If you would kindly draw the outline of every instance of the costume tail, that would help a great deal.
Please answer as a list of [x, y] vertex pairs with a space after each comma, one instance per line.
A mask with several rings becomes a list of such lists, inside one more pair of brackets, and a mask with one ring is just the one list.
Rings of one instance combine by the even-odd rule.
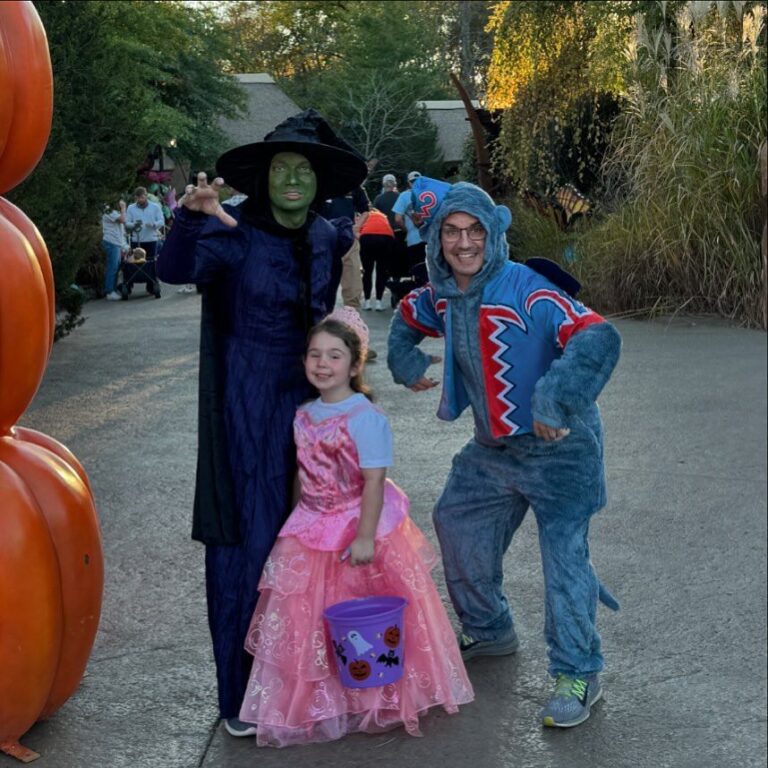
[[598, 598], [605, 606], [614, 611], [620, 610], [620, 604], [605, 586], [599, 581], [599, 589]]

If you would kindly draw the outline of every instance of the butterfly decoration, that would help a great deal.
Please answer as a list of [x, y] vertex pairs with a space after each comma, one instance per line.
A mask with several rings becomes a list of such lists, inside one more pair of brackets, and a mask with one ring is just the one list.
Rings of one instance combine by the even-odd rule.
[[553, 197], [546, 197], [528, 188], [522, 192], [522, 199], [525, 204], [544, 217], [552, 220], [560, 230], [566, 230], [576, 218], [586, 215], [590, 215], [592, 211], [592, 205], [588, 198], [571, 184], [566, 184], [555, 190]]
[[554, 195], [555, 199], [562, 207], [565, 213], [567, 224], [575, 215], [585, 215], [589, 213], [591, 209], [590, 201], [578, 190], [572, 184], [566, 184], [556, 190]]

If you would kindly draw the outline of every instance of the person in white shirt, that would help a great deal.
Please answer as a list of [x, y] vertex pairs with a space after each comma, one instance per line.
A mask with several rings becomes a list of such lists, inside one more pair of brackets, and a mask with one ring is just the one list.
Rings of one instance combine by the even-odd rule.
[[115, 289], [115, 285], [122, 252], [125, 247], [125, 241], [124, 224], [126, 216], [126, 202], [121, 199], [116, 207], [108, 203], [104, 207], [102, 218], [102, 241], [101, 245], [106, 255], [106, 263], [104, 287], [104, 292], [106, 300], [121, 300], [121, 296]]
[[[148, 199], [146, 187], [137, 187], [134, 192], [135, 202], [127, 207], [125, 226], [130, 235], [131, 247], [142, 247], [147, 252], [147, 259], [153, 261], [157, 254], [158, 244], [165, 222], [160, 205]], [[136, 226], [140, 223], [141, 227]]]

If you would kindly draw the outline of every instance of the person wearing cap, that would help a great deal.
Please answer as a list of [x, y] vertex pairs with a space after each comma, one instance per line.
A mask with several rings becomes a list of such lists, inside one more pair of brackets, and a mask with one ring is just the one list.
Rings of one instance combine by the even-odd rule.
[[375, 198], [372, 207], [386, 215], [393, 230], [396, 231], [401, 228], [395, 219], [395, 214], [392, 209], [399, 196], [396, 177], [392, 174], [385, 174], [382, 178], [382, 190]]
[[[230, 734], [241, 736], [255, 731], [237, 719], [252, 661], [244, 649], [245, 636], [258, 595], [257, 586], [265, 560], [290, 509], [295, 463], [292, 424], [297, 406], [313, 394], [304, 374], [303, 357], [308, 330], [331, 310], [339, 283], [342, 255], [348, 251], [355, 235], [349, 218], [329, 222], [314, 211], [321, 202], [359, 187], [367, 175], [366, 161], [338, 136], [315, 110], [306, 110], [283, 121], [261, 141], [232, 149], [220, 157], [215, 166], [220, 176], [209, 185], [204, 174], [187, 187], [157, 265], [159, 278], [173, 284], [197, 283], [202, 291], [199, 391], [198, 454], [192, 537], [206, 544], [205, 556], [208, 615], [216, 666], [220, 714]], [[221, 205], [218, 194], [225, 181], [247, 196], [238, 206]]]
[[503, 558], [530, 505], [537, 523], [545, 585], [545, 635], [549, 656], [549, 673], [557, 679], [554, 693], [540, 714], [544, 726], [571, 727], [587, 720], [591, 705], [603, 695], [598, 674], [604, 666], [596, 622], [597, 600], [616, 611], [618, 604], [598, 579], [589, 556], [588, 536], [590, 517], [606, 504], [603, 452], [603, 429], [596, 401], [619, 359], [621, 339], [611, 324], [573, 297], [580, 287], [573, 277], [545, 259], [531, 259], [526, 265], [510, 261], [505, 233], [511, 222], [511, 212], [472, 183], [449, 184], [422, 177], [415, 182], [414, 197], [423, 219], [421, 233], [427, 244], [428, 284], [403, 298], [390, 327], [388, 361], [394, 380], [420, 393], [439, 384], [426, 370], [439, 359], [423, 353], [417, 345], [427, 336], [445, 338], [445, 360], [438, 418], [454, 421], [469, 406], [474, 418], [474, 436], [454, 458], [447, 482], [433, 512], [449, 593], [461, 623], [460, 645], [464, 659], [512, 654], [520, 646], [503, 586]]
[[394, 214], [397, 226], [406, 228], [406, 257], [408, 269], [412, 269], [416, 265], [425, 261], [425, 245], [419, 233], [419, 221], [412, 203], [412, 193], [413, 183], [422, 175], [417, 171], [412, 171], [407, 174], [408, 188], [400, 194], [392, 209]]

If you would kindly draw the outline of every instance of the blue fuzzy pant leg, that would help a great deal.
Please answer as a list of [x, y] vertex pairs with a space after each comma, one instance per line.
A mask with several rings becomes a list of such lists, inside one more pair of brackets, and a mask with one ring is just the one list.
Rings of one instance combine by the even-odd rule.
[[571, 436], [551, 444], [527, 434], [514, 439], [502, 447], [488, 447], [471, 440], [454, 459], [447, 484], [434, 510], [434, 521], [440, 543], [449, 595], [464, 629], [475, 639], [492, 640], [504, 634], [512, 624], [512, 615], [502, 590], [504, 555], [529, 506], [533, 508], [537, 521], [545, 582], [546, 606], [545, 637], [550, 658], [549, 672], [583, 675], [600, 671], [604, 665], [595, 623], [598, 581], [589, 559], [587, 539], [590, 516], [606, 503], [600, 432], [580, 422], [571, 426]]
[[537, 515], [539, 538], [545, 582], [545, 638], [548, 645], [550, 674], [564, 673], [570, 676], [584, 676], [596, 673], [604, 669], [600, 637], [596, 629], [596, 619], [598, 595], [598, 580], [590, 561], [587, 539], [589, 520], [560, 520], [553, 524], [541, 521], [541, 516]]
[[440, 545], [449, 595], [464, 630], [477, 640], [492, 640], [504, 635], [513, 625], [512, 614], [503, 591], [503, 557], [528, 508], [528, 501], [496, 482], [482, 458], [482, 450], [473, 440], [454, 459], [447, 484], [434, 510], [434, 522]]

